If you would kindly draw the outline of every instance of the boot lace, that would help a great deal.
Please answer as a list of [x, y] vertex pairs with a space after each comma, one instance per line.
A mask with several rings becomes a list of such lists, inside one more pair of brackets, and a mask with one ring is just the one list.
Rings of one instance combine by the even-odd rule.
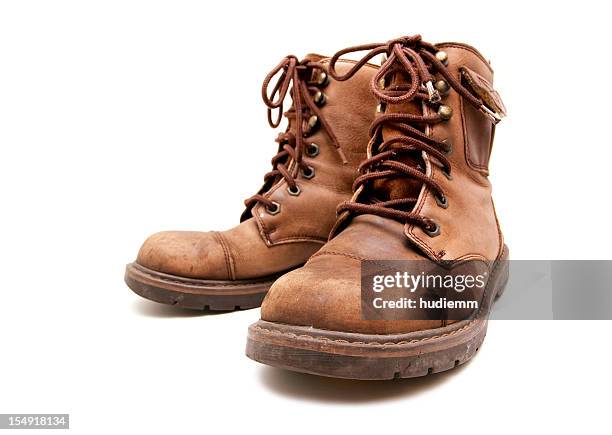
[[[267, 116], [270, 127], [275, 128], [279, 126], [283, 115], [289, 119], [293, 128], [288, 127], [286, 131], [278, 135], [276, 141], [279, 145], [278, 152], [271, 160], [272, 170], [264, 175], [264, 185], [257, 194], [245, 200], [245, 204], [248, 210], [258, 203], [263, 204], [268, 211], [277, 211], [280, 205], [263, 195], [278, 181], [285, 180], [289, 189], [294, 191], [298, 189], [296, 179], [300, 171], [306, 173], [312, 169], [303, 160], [304, 153], [310, 147], [316, 147], [316, 144], [306, 143], [305, 139], [311, 134], [316, 125], [321, 124], [345, 165], [347, 160], [331, 127], [322, 115], [320, 108], [325, 97], [319, 89], [326, 85], [326, 74], [324, 66], [320, 63], [308, 60], [299, 61], [296, 56], [288, 55], [265, 77], [262, 87], [262, 98], [267, 108]], [[289, 93], [293, 101], [291, 109], [283, 113], [283, 106], [285, 99]], [[270, 84], [277, 75], [278, 78], [269, 93]]]
[[[371, 81], [371, 90], [382, 105], [399, 104], [416, 101], [437, 109], [441, 100], [441, 95], [433, 86], [434, 74], [439, 73], [449, 85], [470, 103], [480, 109], [484, 104], [449, 73], [445, 66], [436, 56], [437, 50], [434, 45], [422, 41], [420, 34], [392, 40], [386, 43], [376, 43], [351, 47], [341, 50], [330, 59], [329, 74], [338, 81], [347, 80], [372, 58], [383, 53], [388, 57]], [[443, 204], [446, 200], [443, 189], [437, 182], [426, 174], [424, 165], [409, 165], [401, 161], [402, 157], [420, 155], [421, 150], [436, 158], [446, 175], [450, 178], [451, 165], [446, 155], [449, 146], [444, 142], [438, 142], [426, 134], [426, 126], [442, 122], [446, 119], [438, 113], [413, 114], [409, 113], [390, 113], [377, 116], [369, 130], [372, 145], [372, 156], [362, 162], [358, 169], [359, 174], [353, 185], [353, 191], [360, 193], [376, 180], [395, 178], [413, 178], [427, 186]], [[338, 214], [346, 212], [350, 215], [373, 214], [420, 226], [428, 233], [437, 230], [437, 224], [432, 220], [412, 211], [417, 201], [417, 197], [408, 197], [383, 201], [367, 195], [355, 195], [356, 199], [342, 203], [337, 207]], [[342, 75], [336, 71], [335, 64], [339, 57], [349, 52], [370, 51], [348, 71]], [[402, 74], [406, 79], [405, 83], [381, 89], [380, 83], [385, 83], [395, 74]], [[385, 141], [382, 136], [383, 126], [402, 133]]]

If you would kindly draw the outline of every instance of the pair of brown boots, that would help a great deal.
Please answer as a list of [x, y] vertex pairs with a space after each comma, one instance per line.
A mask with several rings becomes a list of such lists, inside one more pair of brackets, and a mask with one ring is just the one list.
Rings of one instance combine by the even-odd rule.
[[[261, 306], [261, 320], [249, 327], [247, 355], [254, 360], [287, 369], [329, 376], [360, 379], [386, 379], [418, 376], [449, 369], [470, 360], [484, 339], [491, 302], [502, 292], [507, 276], [507, 252], [495, 214], [488, 177], [488, 165], [495, 125], [506, 113], [502, 102], [492, 86], [493, 72], [487, 60], [471, 46], [457, 43], [428, 44], [417, 35], [342, 50], [330, 58], [310, 54], [303, 60], [287, 55], [266, 78], [261, 89], [271, 127], [277, 127], [282, 119], [284, 101], [289, 94], [294, 102], [285, 114], [289, 127], [277, 137], [278, 151], [259, 191], [247, 201], [240, 225], [223, 232], [165, 232], [154, 234], [144, 243], [135, 262], [127, 266], [125, 281], [135, 293], [151, 300], [180, 307], [216, 310], [246, 309]], [[367, 261], [414, 260], [449, 267], [469, 261], [482, 262], [486, 284], [474, 294], [480, 305], [460, 319], [417, 312], [411, 317], [372, 320], [362, 313], [362, 266]], [[340, 59], [345, 53], [367, 51], [360, 61]], [[369, 62], [382, 56], [381, 67]]]

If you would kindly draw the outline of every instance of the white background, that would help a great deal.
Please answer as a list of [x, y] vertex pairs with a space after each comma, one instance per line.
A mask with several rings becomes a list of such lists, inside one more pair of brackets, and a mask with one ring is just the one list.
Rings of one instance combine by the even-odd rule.
[[239, 433], [433, 433], [602, 432], [609, 429], [610, 351], [611, 322], [492, 322], [485, 345], [471, 363], [449, 373], [399, 382], [352, 382], [292, 374], [260, 365], [243, 356], [247, 326], [259, 318], [259, 310], [213, 315], [181, 311], [139, 299], [123, 284], [123, 269], [149, 234], [164, 229], [223, 230], [238, 222], [243, 199], [257, 192], [275, 149], [275, 132], [268, 128], [259, 89], [264, 76], [285, 54], [331, 53], [346, 46], [384, 40], [418, 32], [431, 43], [452, 40], [472, 43], [493, 63], [497, 86], [510, 112], [498, 127], [491, 170], [496, 206], [514, 259], [610, 259], [610, 200], [610, 24], [602, 2], [521, 2], [311, 1], [194, 2], [176, 1], [18, 1], [0, 2], [0, 272], [0, 413], [70, 413], [73, 433], [216, 433], [221, 430]]

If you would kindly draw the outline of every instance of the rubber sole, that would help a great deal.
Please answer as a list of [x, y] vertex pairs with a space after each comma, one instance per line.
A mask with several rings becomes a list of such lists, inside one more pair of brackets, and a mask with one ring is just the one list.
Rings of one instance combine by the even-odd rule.
[[494, 266], [484, 294], [480, 309], [473, 318], [454, 323], [437, 329], [390, 335], [374, 335], [324, 330], [311, 327], [282, 324], [260, 320], [249, 327], [246, 354], [251, 359], [269, 365], [289, 370], [330, 377], [366, 380], [378, 380], [419, 377], [452, 369], [469, 361], [479, 349], [485, 337], [490, 309], [494, 301], [503, 293], [509, 274], [508, 251], [506, 246], [502, 257]]
[[273, 283], [281, 274], [253, 280], [220, 281], [186, 278], [157, 272], [135, 263], [126, 265], [125, 281], [129, 288], [141, 297], [160, 303], [191, 309], [217, 311], [228, 311], [255, 308], [260, 306], [268, 290]]

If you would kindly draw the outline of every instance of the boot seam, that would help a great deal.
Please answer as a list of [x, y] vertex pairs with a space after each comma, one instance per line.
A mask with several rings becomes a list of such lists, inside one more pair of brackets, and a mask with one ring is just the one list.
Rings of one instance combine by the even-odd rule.
[[461, 43], [455, 42], [443, 42], [434, 44], [434, 45], [439, 48], [449, 47], [461, 49], [464, 49], [471, 52], [483, 62], [487, 69], [492, 73], [495, 73], [491, 65], [481, 52], [474, 47], [468, 44]]
[[[482, 319], [481, 315], [484, 306], [482, 303], [472, 319], [464, 319], [468, 322], [463, 326], [455, 330], [445, 333], [413, 340], [405, 340], [397, 342], [389, 342], [385, 343], [375, 342], [351, 341], [343, 339], [332, 339], [325, 337], [312, 336], [307, 334], [296, 334], [273, 330], [254, 325], [251, 327], [269, 334], [273, 334], [295, 338], [306, 338], [321, 342], [338, 342], [344, 344], [361, 344], [376, 347], [401, 346], [402, 345], [417, 343], [453, 335], [458, 333], [472, 326], [476, 321], [486, 321], [486, 319]], [[490, 278], [483, 293], [482, 298], [484, 300], [487, 294], [491, 289], [491, 285], [493, 285], [493, 279]], [[496, 261], [491, 273], [491, 277], [501, 263], [501, 261]], [[316, 328], [334, 332], [343, 332], [341, 331], [335, 331], [322, 328]], [[379, 335], [382, 337], [389, 334], [368, 334], [371, 335]], [[421, 331], [409, 331], [404, 334], [408, 334]], [[439, 328], [430, 329], [432, 332]], [[488, 309], [490, 313], [491, 308], [489, 305]], [[341, 256], [346, 254], [339, 253]]]
[[[395, 342], [388, 342], [384, 343], [378, 342], [354, 341], [350, 341], [343, 339], [336, 339], [314, 336], [306, 334], [298, 334], [287, 332], [278, 331], [261, 327], [253, 324], [252, 328], [259, 330], [267, 334], [283, 336], [293, 338], [306, 338], [321, 342], [337, 342], [343, 344], [359, 344], [374, 347], [380, 347], [399, 346], [437, 339], [453, 335], [458, 333], [472, 326], [478, 319], [472, 319], [465, 325], [460, 328], [447, 333], [426, 337], [420, 339], [406, 340]], [[420, 331], [411, 331], [404, 334], [409, 334], [412, 332], [422, 332]], [[392, 334], [377, 334], [381, 336], [390, 335]], [[317, 328], [318, 329], [335, 332], [335, 331]], [[367, 334], [370, 335], [377, 335], [375, 334]]]
[[[486, 177], [490, 176], [489, 175], [489, 165], [481, 165], [473, 161], [470, 154], [470, 144], [466, 119], [465, 118], [465, 110], [464, 99], [460, 97], [459, 102], [460, 103], [461, 121], [463, 134], [464, 150], [465, 159], [468, 167]], [[491, 151], [491, 143], [489, 143], [489, 155]]]
[[227, 272], [230, 280], [235, 280], [234, 262], [233, 257], [229, 248], [223, 236], [220, 232], [214, 232], [216, 238], [218, 242], [223, 249], [226, 267]]
[[142, 270], [143, 266], [141, 266], [136, 270], [140, 273], [151, 279], [167, 283], [171, 283], [201, 287], [207, 287], [211, 286], [222, 287], [242, 287], [249, 284], [272, 283], [280, 276], [276, 274], [265, 276], [266, 277], [238, 280], [234, 280], [235, 283], [227, 283], [216, 280], [211, 280], [209, 281], [202, 278], [182, 277], [180, 280], [162, 276]]
[[271, 239], [271, 244], [279, 244], [293, 242], [309, 242], [323, 244], [327, 242], [327, 238], [319, 238], [311, 236], [305, 235], [298, 235], [286, 237], [272, 241]]
[[314, 254], [309, 258], [312, 259], [320, 256], [329, 255], [342, 256], [353, 259], [363, 261], [371, 261], [376, 259], [374, 259], [360, 256], [336, 251], [325, 251], [323, 252], [318, 252]]

